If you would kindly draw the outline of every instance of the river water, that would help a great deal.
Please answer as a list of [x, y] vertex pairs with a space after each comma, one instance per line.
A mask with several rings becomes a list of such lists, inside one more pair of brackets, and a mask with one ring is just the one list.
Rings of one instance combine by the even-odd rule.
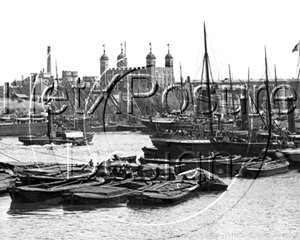
[[[0, 196], [0, 239], [7, 239], [300, 239], [300, 186], [300, 173], [295, 170], [291, 170], [284, 174], [254, 180], [241, 178], [223, 179], [226, 183], [231, 184], [229, 190], [223, 193], [201, 193], [186, 201], [176, 205], [160, 207], [127, 207], [125, 203], [112, 207], [59, 205], [51, 206], [39, 204], [22, 204], [12, 205], [9, 195], [5, 194]], [[138, 154], [143, 146], [151, 146], [151, 142], [147, 134], [124, 132], [122, 133], [98, 133], [94, 136], [93, 145], [72, 147], [62, 146], [41, 146], [27, 147], [18, 142], [16, 138], [3, 138], [0, 144], [0, 158], [2, 162], [29, 161], [58, 162], [65, 163], [70, 162], [87, 163], [91, 159], [98, 161], [104, 160], [106, 156], [115, 151], [120, 154], [129, 155]]]

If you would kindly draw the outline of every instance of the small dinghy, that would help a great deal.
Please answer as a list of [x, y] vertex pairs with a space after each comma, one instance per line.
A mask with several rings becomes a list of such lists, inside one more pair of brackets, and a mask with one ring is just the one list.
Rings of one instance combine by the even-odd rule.
[[242, 167], [241, 172], [243, 177], [264, 177], [271, 176], [277, 174], [283, 173], [287, 171], [288, 171], [289, 166], [289, 162], [288, 161], [279, 159], [273, 160], [269, 158], [265, 159], [266, 160], [260, 159], [255, 158], [253, 159], [248, 162], [243, 166]]
[[194, 195], [200, 186], [194, 181], [176, 180], [174, 181], [170, 181], [159, 183], [154, 184], [154, 185], [140, 191], [136, 191], [132, 193], [127, 196], [129, 206], [130, 205], [155, 205], [174, 204], [185, 200]]

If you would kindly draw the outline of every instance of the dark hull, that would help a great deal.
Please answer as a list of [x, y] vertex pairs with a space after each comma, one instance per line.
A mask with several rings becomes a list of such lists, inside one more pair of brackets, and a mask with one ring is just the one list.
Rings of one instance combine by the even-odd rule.
[[180, 161], [174, 160], [157, 159], [153, 159], [145, 158], [144, 161], [148, 163], [163, 164], [168, 164], [171, 166], [180, 166], [176, 168], [175, 168], [177, 174], [185, 171], [197, 168], [201, 168], [219, 176], [223, 177], [227, 176], [228, 177], [232, 177], [236, 175], [239, 171], [241, 167], [242, 163], [242, 160], [240, 156], [232, 156], [232, 158], [227, 157], [223, 158], [214, 158], [216, 159], [210, 158], [202, 158], [198, 160], [194, 159], [185, 159]]
[[[150, 121], [150, 119], [141, 119], [142, 124], [146, 126], [148, 133], [165, 132], [166, 130], [170, 130], [174, 132], [177, 132], [175, 131], [179, 130], [193, 131], [198, 128], [198, 125], [194, 124], [190, 122], [174, 120], [173, 119], [169, 120], [154, 120]], [[225, 127], [231, 127], [234, 125], [230, 123], [223, 124], [222, 122], [222, 126]], [[214, 129], [217, 129], [218, 125], [219, 124], [213, 124]]]
[[147, 129], [144, 125], [134, 124], [130, 125], [132, 124], [118, 124], [116, 128], [116, 131], [143, 131], [143, 132], [147, 130]]
[[73, 174], [75, 173], [70, 172], [68, 177], [66, 172], [62, 172], [62, 173], [53, 174], [53, 176], [49, 175], [40, 175], [24, 174], [25, 175], [19, 174], [18, 177], [22, 185], [28, 185], [44, 183], [48, 183], [60, 181], [68, 179], [68, 181], [73, 181], [75, 180], [89, 177], [91, 174], [91, 172], [81, 173], [80, 172]]
[[73, 189], [84, 187], [88, 187], [90, 186], [103, 184], [95, 181], [82, 183], [78, 181], [72, 184], [64, 181], [63, 181], [58, 185], [54, 186], [50, 184], [36, 185], [7, 188], [13, 203], [23, 203], [27, 202], [28, 203], [41, 202], [49, 204], [55, 204], [59, 203], [63, 201], [63, 194], [68, 192]]
[[267, 165], [263, 165], [260, 169], [260, 164], [257, 164], [253, 166], [245, 166], [242, 170], [242, 176], [247, 177], [255, 178], [256, 177], [265, 177], [274, 175], [286, 172], [287, 170], [288, 172], [289, 164], [288, 162], [278, 162], [280, 163], [274, 162], [272, 162]]
[[64, 199], [66, 203], [77, 204], [88, 204], [97, 205], [101, 204], [110, 205], [121, 203], [127, 203], [127, 196], [138, 189], [140, 190], [148, 187], [148, 184], [143, 181], [139, 181], [131, 179], [128, 179], [123, 181], [113, 181], [106, 184], [102, 186], [99, 186], [84, 188], [73, 190], [66, 194], [64, 194]]
[[159, 132], [163, 132], [168, 129], [169, 130], [175, 131], [180, 129], [183, 130], [192, 130], [194, 126], [193, 124], [189, 123], [183, 123], [175, 121], [170, 121], [172, 120], [166, 121], [151, 121], [148, 119], [141, 119], [142, 124], [146, 126], [148, 132], [151, 133]]
[[289, 168], [299, 168], [300, 166], [300, 149], [298, 148], [296, 149], [284, 149], [283, 148], [282, 153], [284, 153], [287, 158], [287, 161], [288, 159], [290, 166], [289, 164]]
[[[85, 164], [55, 164], [52, 163], [44, 165], [42, 164], [32, 165], [23, 165], [25, 166], [16, 165], [14, 172], [14, 175], [20, 179], [20, 184], [25, 185], [39, 184], [43, 183], [58, 182], [58, 181], [73, 182], [76, 180], [80, 180], [93, 177], [94, 174], [97, 173], [97, 169]], [[56, 184], [52, 183], [49, 185]]]
[[47, 122], [37, 122], [35, 123], [0, 123], [0, 136], [17, 136], [29, 134], [35, 134], [42, 135], [47, 134], [48, 130], [48, 127]]
[[131, 193], [133, 190], [121, 187], [103, 186], [98, 186], [94, 187], [91, 187], [82, 189], [74, 190], [66, 194], [64, 194], [64, 202], [70, 203], [73, 204], [90, 204], [94, 205], [103, 204], [108, 204], [125, 203], [127, 200], [127, 195]]
[[127, 196], [128, 201], [128, 205], [169, 205], [178, 203], [186, 200], [191, 197], [192, 194], [187, 192], [183, 193], [180, 194], [175, 197], [170, 197], [164, 196], [166, 195], [151, 193], [153, 194], [147, 193], [142, 193], [141, 191], [141, 193]]
[[103, 131], [108, 132], [116, 131], [116, 127], [118, 126], [114, 125], [107, 125], [109, 126], [105, 126], [105, 128], [102, 126], [91, 126], [92, 131], [97, 132], [105, 132]]
[[227, 142], [215, 141], [211, 139], [194, 140], [192, 139], [181, 139], [161, 138], [151, 137], [152, 144], [157, 148], [157, 156], [151, 156], [153, 157], [164, 158], [177, 159], [183, 157], [195, 157], [201, 155], [208, 156], [212, 152], [220, 152], [225, 151], [231, 154], [241, 155], [242, 157], [257, 156], [260, 154], [263, 149], [267, 147], [267, 142]]
[[[173, 204], [178, 203], [184, 201], [193, 196], [194, 196], [199, 187], [199, 186], [195, 184], [191, 184], [183, 189], [181, 188], [181, 184], [187, 184], [183, 182], [168, 182], [166, 183], [158, 184], [148, 188], [143, 191], [135, 192], [127, 196], [129, 206], [130, 205], [160, 205]], [[170, 184], [170, 189], [160, 189], [165, 187], [166, 185], [168, 188]]]
[[50, 138], [46, 136], [33, 136], [29, 135], [27, 136], [23, 136], [19, 137], [19, 141], [23, 143], [25, 145], [44, 145], [53, 143], [54, 144], [59, 145], [63, 144], [70, 143], [74, 145], [86, 145], [84, 144], [89, 143], [92, 141], [94, 134], [95, 133], [87, 133], [85, 137], [76, 138], [64, 139], [60, 137], [56, 137]]
[[203, 183], [199, 183], [199, 191], [225, 191], [227, 189], [228, 185], [220, 183], [212, 183], [207, 182]]

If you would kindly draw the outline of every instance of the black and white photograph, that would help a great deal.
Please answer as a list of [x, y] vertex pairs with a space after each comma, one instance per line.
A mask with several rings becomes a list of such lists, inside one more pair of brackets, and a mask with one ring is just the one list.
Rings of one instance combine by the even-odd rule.
[[16, 0], [0, 2], [0, 74], [0, 239], [70, 239], [191, 240], [252, 239], [273, 240], [300, 239], [300, 103], [300, 36], [299, 19], [300, 3], [295, 0], [281, 1], [196, 0], [182, 1], [177, 0], [129, 1], [79, 0]]

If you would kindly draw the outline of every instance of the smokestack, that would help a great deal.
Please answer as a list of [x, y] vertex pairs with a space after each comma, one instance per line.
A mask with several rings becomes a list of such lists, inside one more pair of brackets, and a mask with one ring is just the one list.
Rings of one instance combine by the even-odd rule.
[[51, 47], [49, 46], [48, 46], [47, 51], [47, 73], [49, 73], [51, 77]]
[[296, 132], [295, 129], [296, 129], [295, 126], [295, 121], [294, 114], [295, 106], [293, 105], [293, 101], [294, 101], [293, 97], [288, 97], [287, 102], [288, 100], [287, 107], [289, 113], [288, 114], [288, 129], [291, 133], [295, 133]]
[[10, 83], [6, 82], [4, 84], [4, 112], [5, 114], [9, 114], [10, 113], [9, 110], [9, 84]]
[[246, 86], [242, 86], [241, 91], [242, 91], [241, 94], [240, 102], [241, 106], [241, 114], [242, 126], [242, 130], [248, 130], [249, 128], [249, 110], [247, 98]]

